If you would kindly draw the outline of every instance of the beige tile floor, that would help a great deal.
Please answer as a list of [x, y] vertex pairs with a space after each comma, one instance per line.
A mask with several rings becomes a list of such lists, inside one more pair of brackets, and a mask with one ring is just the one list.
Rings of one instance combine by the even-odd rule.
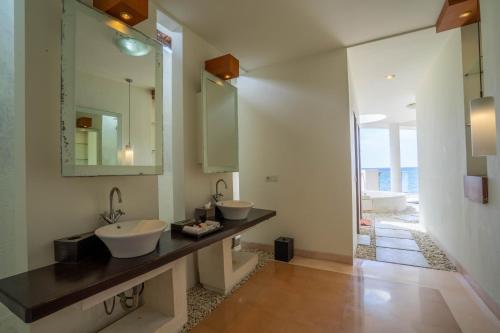
[[389, 333], [414, 332], [431, 333], [452, 333], [461, 331], [449, 308], [438, 290], [410, 284], [394, 282], [279, 262], [270, 262], [259, 272], [215, 309], [207, 318], [194, 328], [193, 332], [210, 333], [245, 333], [279, 333], [299, 332], [308, 333], [376, 333], [380, 332]]
[[292, 264], [324, 270], [349, 274], [357, 276], [430, 288], [439, 291], [463, 333], [496, 333], [500, 332], [500, 322], [490, 311], [459, 273], [401, 265], [358, 259], [355, 260], [354, 265], [348, 265], [327, 261], [297, 257], [292, 260]]

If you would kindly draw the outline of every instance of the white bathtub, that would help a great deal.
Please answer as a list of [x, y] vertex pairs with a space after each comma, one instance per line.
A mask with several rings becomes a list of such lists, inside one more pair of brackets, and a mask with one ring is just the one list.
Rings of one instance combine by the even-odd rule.
[[407, 207], [407, 202], [405, 193], [382, 191], [364, 191], [362, 198], [362, 207], [363, 211], [369, 211], [377, 213], [397, 212], [404, 211]]

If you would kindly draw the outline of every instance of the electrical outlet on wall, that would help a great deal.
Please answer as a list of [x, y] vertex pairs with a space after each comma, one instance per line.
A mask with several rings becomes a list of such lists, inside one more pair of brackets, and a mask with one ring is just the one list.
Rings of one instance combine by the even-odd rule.
[[278, 182], [278, 177], [277, 175], [274, 175], [270, 176], [266, 176], [265, 180], [267, 181], [265, 182]]

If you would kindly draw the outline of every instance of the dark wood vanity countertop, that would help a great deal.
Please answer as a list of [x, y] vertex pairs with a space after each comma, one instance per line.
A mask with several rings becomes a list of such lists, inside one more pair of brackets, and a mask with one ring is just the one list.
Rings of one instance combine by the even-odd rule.
[[0, 301], [15, 314], [25, 322], [30, 323], [105, 290], [187, 255], [216, 242], [239, 233], [276, 215], [275, 211], [259, 209], [253, 209], [246, 220], [235, 221], [216, 219], [225, 226], [222, 230], [198, 240], [170, 231], [164, 232], [155, 251], [141, 257], [125, 259], [118, 259], [107, 256], [86, 259], [77, 263], [58, 263], [5, 278], [0, 280]]

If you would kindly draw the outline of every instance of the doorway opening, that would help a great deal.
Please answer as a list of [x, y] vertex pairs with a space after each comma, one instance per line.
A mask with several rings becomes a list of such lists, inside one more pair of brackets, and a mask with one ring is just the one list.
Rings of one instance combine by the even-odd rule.
[[350, 88], [352, 99], [352, 108], [359, 122], [358, 134], [355, 141], [357, 154], [359, 209], [357, 258], [446, 270], [456, 270], [454, 266], [444, 253], [433, 241], [426, 231], [425, 225], [420, 217], [418, 146], [418, 92], [420, 81], [447, 40], [447, 36], [439, 34], [432, 28], [353, 47], [348, 50]]

